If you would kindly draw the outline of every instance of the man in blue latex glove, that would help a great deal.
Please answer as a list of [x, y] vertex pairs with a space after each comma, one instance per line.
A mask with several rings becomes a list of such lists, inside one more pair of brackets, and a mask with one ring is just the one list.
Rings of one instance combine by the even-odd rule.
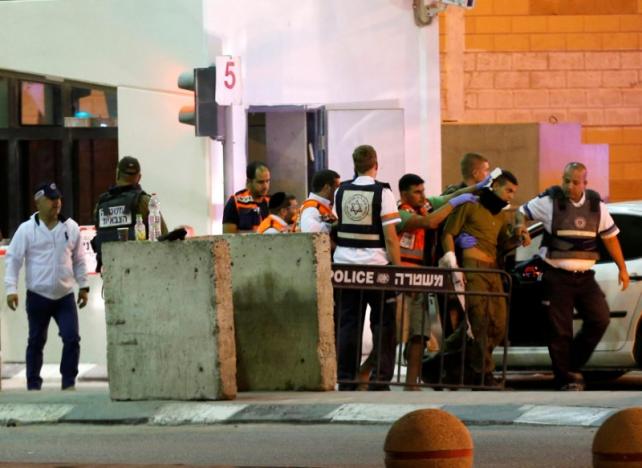
[[455, 238], [455, 246], [460, 250], [471, 248], [477, 245], [477, 239], [473, 236], [464, 232], [463, 232]]
[[[424, 180], [416, 174], [406, 174], [399, 181], [400, 200], [398, 206], [401, 222], [395, 226], [399, 237], [402, 266], [425, 266], [426, 233], [438, 228], [456, 207], [466, 203], [477, 203], [478, 197], [471, 192], [474, 188], [468, 188], [444, 197], [426, 197], [424, 191]], [[408, 332], [401, 335], [408, 335], [406, 389], [411, 390], [418, 389], [417, 385], [425, 343], [430, 337], [430, 328], [428, 319], [426, 295], [418, 292], [403, 295], [403, 300], [397, 302], [398, 307], [402, 307], [404, 329], [408, 327]], [[365, 374], [372, 362], [366, 361], [359, 372]]]
[[[455, 237], [464, 233], [476, 238], [476, 245], [463, 250], [462, 267], [473, 269], [497, 269], [498, 252], [503, 244], [510, 242], [512, 237], [521, 235], [521, 228], [513, 225], [503, 211], [513, 198], [517, 189], [517, 178], [507, 170], [492, 182], [491, 188], [484, 189], [480, 195], [480, 203], [472, 207], [464, 206], [454, 212], [446, 223], [442, 243], [445, 253], [439, 264], [449, 268], [457, 268], [458, 264], [454, 251]], [[492, 374], [494, 367], [492, 356], [493, 349], [504, 339], [507, 313], [506, 301], [504, 297], [471, 295], [466, 299], [468, 316], [471, 324], [474, 341], [467, 349], [469, 353], [469, 363], [475, 373], [473, 384], [493, 385], [494, 381]], [[499, 274], [482, 272], [466, 272], [466, 291], [499, 293], [503, 292], [503, 286]], [[469, 243], [470, 239], [465, 236], [459, 241]], [[529, 238], [522, 241], [527, 245]]]
[[460, 190], [475, 185], [479, 185], [478, 190], [490, 184], [489, 172], [490, 174], [490, 167], [488, 159], [480, 154], [471, 152], [463, 155], [460, 161], [460, 167], [462, 180], [459, 184], [449, 185], [441, 195], [448, 195]]

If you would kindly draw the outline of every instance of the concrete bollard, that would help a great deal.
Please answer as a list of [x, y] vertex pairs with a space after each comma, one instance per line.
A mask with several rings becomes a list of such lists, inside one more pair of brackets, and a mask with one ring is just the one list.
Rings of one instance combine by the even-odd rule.
[[593, 442], [592, 450], [593, 456], [593, 466], [597, 468], [632, 467], [642, 466], [642, 407], [634, 407], [618, 411], [605, 420], [596, 433]]
[[384, 445], [386, 467], [391, 468], [461, 468], [473, 466], [473, 444], [471, 436], [465, 425], [454, 415], [439, 409], [422, 409], [408, 413], [395, 422], [389, 430]]

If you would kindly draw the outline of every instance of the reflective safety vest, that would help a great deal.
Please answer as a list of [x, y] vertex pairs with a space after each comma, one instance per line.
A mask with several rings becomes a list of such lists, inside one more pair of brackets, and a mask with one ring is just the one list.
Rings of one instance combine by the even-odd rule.
[[330, 207], [314, 199], [307, 199], [300, 208], [298, 215], [294, 224], [295, 228], [294, 232], [301, 232], [301, 220], [303, 211], [309, 208], [316, 208], [319, 212], [322, 218], [324, 217], [332, 215], [332, 211]]
[[239, 231], [256, 232], [258, 227], [264, 219], [268, 217], [268, 210], [269, 196], [265, 196], [258, 200], [255, 200], [248, 188], [237, 192], [232, 196], [235, 204], [238, 215], [238, 227]]
[[[424, 264], [425, 232], [424, 228], [417, 228], [412, 230], [404, 231], [398, 233], [400, 245], [401, 259], [403, 264], [407, 264], [413, 266]], [[406, 211], [417, 215], [424, 216], [427, 214], [427, 209], [424, 207], [417, 209], [406, 203], [400, 203], [397, 209]]]
[[[98, 268], [102, 265], [101, 250], [102, 243], [118, 240], [117, 229], [123, 227], [129, 227], [129, 239], [135, 239], [134, 228], [138, 211], [139, 200], [141, 195], [146, 194], [138, 185], [129, 185], [125, 186], [117, 186], [113, 187], [107, 192], [100, 195], [97, 205], [94, 219], [94, 223], [96, 228], [96, 235], [92, 243], [97, 256]], [[143, 221], [147, 224], [147, 219]]]
[[257, 232], [258, 234], [262, 234], [270, 228], [274, 228], [280, 233], [289, 232], [289, 229], [287, 225], [283, 225], [277, 218], [270, 214], [267, 218], [264, 219], [258, 227]]
[[382, 193], [385, 188], [390, 188], [389, 184], [376, 181], [370, 185], [354, 185], [351, 180], [341, 183], [335, 195], [337, 212], [339, 221], [337, 232], [337, 245], [342, 247], [365, 248], [385, 248], [385, 241], [381, 217]]
[[586, 199], [584, 204], [576, 208], [567, 197], [560, 186], [553, 186], [546, 190], [541, 196], [550, 196], [553, 201], [553, 211], [551, 233], [545, 233], [542, 244], [548, 248], [547, 257], [554, 259], [587, 259], [598, 260], [599, 256], [597, 241], [600, 221], [600, 196], [597, 192], [586, 190], [585, 195]]

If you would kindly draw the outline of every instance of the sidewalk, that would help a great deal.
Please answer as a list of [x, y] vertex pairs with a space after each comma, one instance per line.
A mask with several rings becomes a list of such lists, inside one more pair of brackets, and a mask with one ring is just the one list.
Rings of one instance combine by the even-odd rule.
[[642, 391], [596, 391], [574, 392], [534, 391], [436, 391], [429, 389], [419, 392], [405, 392], [397, 388], [390, 392], [258, 392], [240, 393], [234, 401], [187, 402], [183, 401], [110, 401], [106, 378], [96, 380], [100, 371], [93, 368], [94, 376], [87, 370], [79, 380], [76, 392], [61, 392], [59, 378], [44, 373], [45, 383], [41, 392], [28, 392], [24, 389], [25, 383], [20, 371], [3, 380], [0, 395], [0, 424], [7, 425], [64, 423], [105, 424], [145, 424], [152, 425], [274, 423], [331, 424], [390, 424], [409, 411], [422, 408], [440, 408], [457, 416], [468, 425], [529, 424], [541, 425], [597, 427], [610, 415], [619, 409], [642, 405]]

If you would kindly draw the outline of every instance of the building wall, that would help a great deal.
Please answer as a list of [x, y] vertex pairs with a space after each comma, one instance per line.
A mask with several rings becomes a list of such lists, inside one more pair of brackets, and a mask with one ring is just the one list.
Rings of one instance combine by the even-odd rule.
[[[44, 75], [116, 87], [118, 91], [119, 131], [119, 156], [130, 154], [139, 158], [142, 166], [142, 185], [147, 191], [159, 193], [163, 214], [170, 228], [180, 224], [190, 224], [200, 235], [212, 232], [208, 207], [213, 168], [219, 169], [220, 161], [211, 159], [210, 152], [216, 145], [194, 137], [194, 128], [177, 123], [179, 107], [194, 102], [191, 95], [177, 88], [176, 81], [180, 72], [198, 66], [208, 66], [208, 50], [215, 50], [216, 45], [207, 45], [203, 32], [202, 0], [46, 0], [42, 1], [0, 1], [0, 42], [8, 46], [0, 47], [0, 69]], [[80, 314], [82, 344], [81, 361], [99, 364], [106, 363], [104, 304], [100, 296], [101, 282], [99, 276], [92, 276], [90, 304]], [[4, 300], [0, 305], [2, 321], [2, 358], [6, 361], [23, 361], [26, 338], [26, 314], [9, 313]], [[45, 351], [45, 363], [59, 362], [61, 348], [55, 326], [49, 329], [49, 342]], [[0, 284], [0, 295], [4, 297], [3, 284]], [[24, 289], [19, 296], [24, 302]]]
[[[232, 136], [226, 144], [233, 144], [235, 189], [244, 184], [245, 133], [245, 108], [251, 105], [318, 105], [355, 103], [356, 109], [365, 106], [376, 110], [378, 102], [386, 109], [392, 104], [404, 112], [404, 141], [399, 142], [405, 149], [405, 167], [425, 177], [429, 186], [438, 190], [441, 185], [438, 49], [438, 26], [419, 28], [415, 26], [411, 2], [402, 0], [331, 0], [302, 2], [298, 0], [274, 0], [267, 2], [236, 0], [233, 10], [225, 0], [205, 2], [205, 21], [209, 41], [222, 44], [223, 53], [241, 56], [243, 71], [243, 105], [234, 108]], [[394, 161], [386, 161], [384, 153], [382, 164], [399, 164]]]
[[[611, 201], [642, 198], [642, 53], [638, 50], [642, 43], [642, 0], [581, 1], [547, 0], [477, 0], [475, 8], [464, 13], [451, 7], [441, 18], [442, 84], [442, 110], [447, 119], [463, 122], [580, 122], [583, 127], [583, 142], [588, 143], [606, 143], [610, 145]], [[464, 43], [460, 53], [452, 44], [463, 37]]]
[[177, 123], [178, 108], [193, 102], [191, 96], [177, 88], [176, 79], [182, 71], [207, 64], [208, 50], [203, 33], [202, 0], [48, 0], [34, 1], [0, 2], [0, 42], [12, 45], [0, 48], [0, 69], [31, 73], [117, 87], [119, 114], [119, 156], [132, 154], [141, 160], [144, 189], [159, 192], [163, 212], [170, 228], [182, 224], [193, 225], [199, 234], [211, 233], [208, 206], [210, 163], [205, 140], [195, 138], [193, 128]]

